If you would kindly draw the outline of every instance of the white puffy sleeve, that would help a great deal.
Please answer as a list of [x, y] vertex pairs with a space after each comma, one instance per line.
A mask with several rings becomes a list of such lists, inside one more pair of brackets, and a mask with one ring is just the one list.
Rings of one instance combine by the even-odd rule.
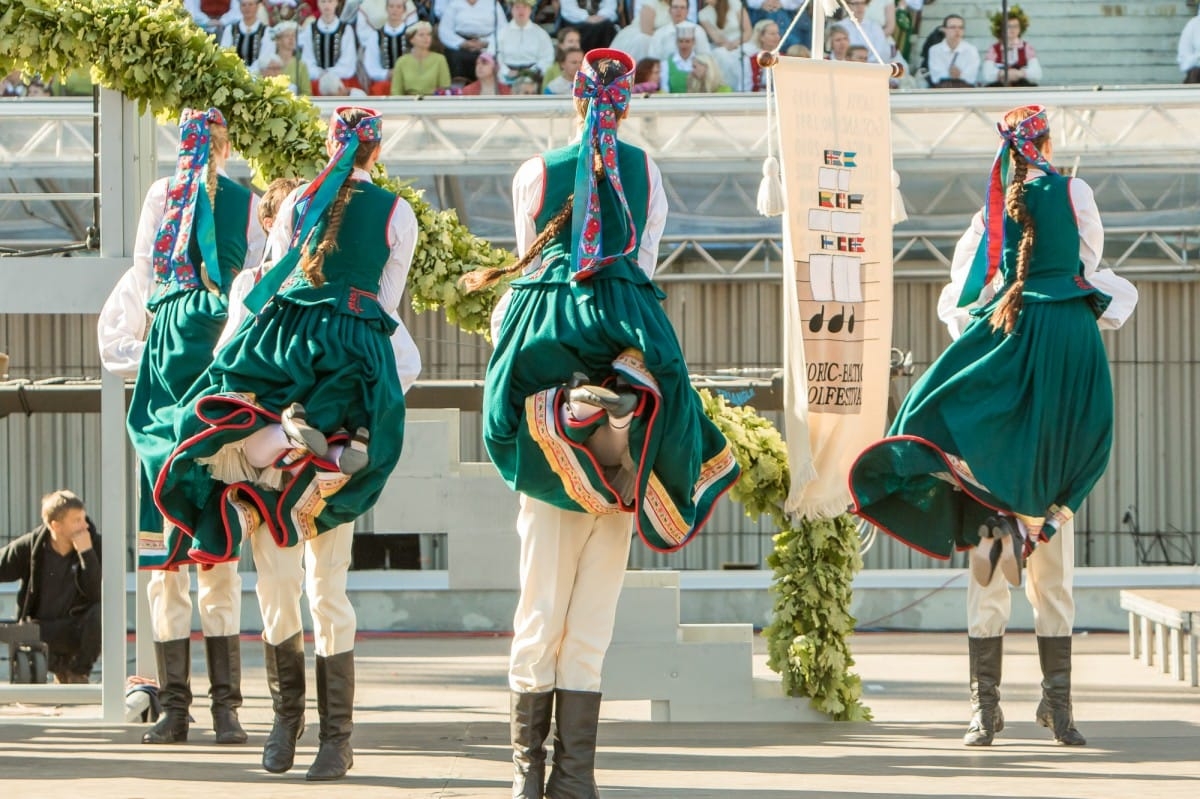
[[99, 352], [103, 366], [112, 373], [122, 377], [136, 377], [145, 342], [149, 319], [146, 304], [154, 290], [153, 249], [159, 226], [165, 213], [166, 196], [169, 179], [163, 178], [154, 182], [147, 193], [140, 215], [135, 239], [133, 264], [118, 282], [102, 307], [97, 326]]
[[1082, 179], [1074, 178], [1069, 183], [1069, 193], [1079, 229], [1080, 243], [1080, 256], [1084, 274], [1091, 284], [1113, 299], [1097, 322], [1102, 329], [1119, 329], [1132, 314], [1138, 299], [1137, 289], [1133, 284], [1110, 269], [1099, 269], [1104, 243], [1104, 231], [1092, 189]]
[[[536, 217], [542, 205], [545, 174], [544, 160], [540, 156], [528, 160], [519, 169], [514, 177], [512, 190], [515, 234], [515, 252], [518, 258], [523, 256], [537, 236]], [[500, 327], [511, 298], [511, 292], [506, 292], [498, 301], [491, 316], [490, 327], [492, 342], [497, 340]], [[538, 256], [526, 268], [527, 273], [536, 270], [542, 261]]]
[[942, 291], [938, 301], [938, 316], [946, 325], [952, 339], [957, 339], [971, 320], [970, 312], [972, 308], [986, 304], [995, 295], [995, 289], [990, 284], [984, 287], [978, 300], [970, 306], [960, 308], [957, 304], [964, 287], [977, 250], [983, 238], [984, 230], [982, 210], [974, 215], [969, 226], [956, 245], [951, 266], [951, 281]]

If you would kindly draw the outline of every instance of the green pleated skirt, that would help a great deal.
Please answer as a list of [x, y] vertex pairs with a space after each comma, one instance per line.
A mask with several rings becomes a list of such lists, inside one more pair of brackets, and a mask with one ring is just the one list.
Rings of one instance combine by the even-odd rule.
[[[1109, 366], [1096, 321], [1095, 302], [1087, 296], [1058, 301], [1026, 302], [1011, 336], [992, 331], [987, 319], [990, 306], [949, 346], [910, 390], [887, 436], [862, 453], [851, 470], [850, 483], [857, 514], [914, 548], [943, 560], [955, 550], [976, 545], [979, 525], [997, 509], [1037, 521], [1077, 511], [1105, 470], [1112, 446], [1113, 398]], [[1048, 524], [1044, 536], [1056, 531]]]
[[169, 296], [155, 306], [127, 417], [127, 429], [139, 461], [138, 532], [139, 568], [173, 568], [188, 562], [186, 541], [174, 527], [164, 528], [163, 519], [153, 500], [153, 483], [175, 445], [175, 427], [182, 403], [213, 359], [213, 349], [224, 327], [227, 315], [227, 298], [202, 289], [180, 291]]
[[[280, 546], [291, 545], [353, 520], [374, 506], [401, 454], [406, 406], [387, 329], [379, 322], [337, 312], [330, 304], [304, 305], [276, 299], [244, 324], [217, 357], [179, 415], [175, 433], [176, 446], [155, 486], [155, 498], [165, 517], [193, 537], [187, 557], [203, 563], [236, 559], [245, 525], [256, 526], [245, 513], [252, 505]], [[309, 425], [326, 433], [332, 445], [361, 426], [370, 430], [369, 466], [351, 476], [342, 475], [334, 464], [306, 453], [277, 463], [282, 475], [270, 487], [246, 480], [230, 486], [213, 480], [204, 462], [268, 424], [278, 423], [280, 413], [295, 401], [304, 404]]]
[[[532, 276], [513, 282], [511, 297], [487, 371], [484, 394], [484, 440], [489, 456], [511, 488], [562, 509], [598, 514], [633, 513], [641, 540], [657, 551], [673, 551], [688, 543], [709, 517], [717, 500], [737, 479], [739, 472], [728, 442], [703, 411], [674, 332], [660, 305], [663, 295], [631, 259], [616, 262], [581, 284], [571, 280], [564, 257]], [[578, 371], [596, 383], [612, 385], [619, 374], [641, 397], [630, 426], [630, 453], [638, 471], [633, 501], [626, 503], [605, 477], [605, 472], [583, 443], [603, 418], [568, 427], [561, 422], [558, 410], [565, 398], [563, 386]]]

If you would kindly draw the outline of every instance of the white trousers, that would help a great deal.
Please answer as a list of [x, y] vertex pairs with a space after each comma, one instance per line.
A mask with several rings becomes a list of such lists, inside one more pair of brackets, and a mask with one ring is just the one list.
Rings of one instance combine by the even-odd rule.
[[629, 513], [599, 516], [563, 510], [521, 494], [517, 528], [521, 543], [520, 578], [521, 592], [514, 619], [514, 637], [510, 656], [509, 685], [514, 692], [544, 692], [556, 688], [575, 691], [599, 692], [604, 657], [612, 638], [616, 609], [630, 550], [633, 518]]
[[263, 623], [263, 637], [267, 643], [276, 646], [303, 630], [300, 602], [301, 593], [306, 594], [312, 618], [316, 655], [327, 657], [353, 649], [356, 635], [356, 616], [347, 594], [347, 580], [351, 559], [354, 524], [347, 523], [294, 546], [279, 547], [264, 526], [250, 536], [257, 577], [257, 591]]
[[[1075, 610], [1073, 595], [1074, 544], [1074, 522], [1072, 518], [1049, 541], [1039, 544], [1026, 562], [1024, 573], [1025, 593], [1032, 607], [1036, 635], [1044, 637], [1062, 637], [1072, 635]], [[1011, 614], [1010, 584], [998, 573], [988, 587], [981, 586], [971, 577], [968, 569], [968, 634], [972, 637], [993, 637], [1003, 635]]]
[[[241, 627], [241, 602], [242, 580], [235, 561], [215, 565], [210, 568], [196, 567], [197, 581], [197, 603], [202, 630], [205, 637], [222, 637], [240, 634]], [[177, 571], [153, 570], [148, 585], [148, 596], [154, 641], [161, 642], [186, 638], [191, 636], [193, 604], [190, 593], [190, 566], [181, 566]]]

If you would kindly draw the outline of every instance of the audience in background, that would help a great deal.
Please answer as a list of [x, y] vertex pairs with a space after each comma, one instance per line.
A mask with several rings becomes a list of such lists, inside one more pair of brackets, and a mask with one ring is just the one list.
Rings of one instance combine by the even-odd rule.
[[1184, 76], [1183, 84], [1200, 84], [1200, 8], [1195, 16], [1185, 26], [1181, 34], [1177, 50], [1178, 65]]
[[[1028, 18], [1018, 5], [1009, 11], [1005, 21], [999, 12], [990, 16], [991, 30], [996, 41], [989, 49], [981, 65], [980, 82], [987, 86], [1037, 86], [1042, 79], [1042, 69], [1034, 48], [1022, 38], [1029, 25]], [[1002, 30], [1005, 35], [1005, 44], [1001, 40]]]
[[950, 15], [945, 18], [942, 26], [945, 36], [944, 40], [930, 48], [928, 56], [928, 80], [931, 88], [969, 88], [976, 85], [980, 66], [980, 58], [977, 48], [964, 39], [965, 25], [963, 18], [957, 15]]

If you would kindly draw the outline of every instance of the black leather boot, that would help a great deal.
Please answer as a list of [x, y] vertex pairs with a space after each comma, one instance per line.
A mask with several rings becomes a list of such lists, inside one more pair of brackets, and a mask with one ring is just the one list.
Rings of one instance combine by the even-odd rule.
[[599, 799], [599, 793], [594, 774], [599, 711], [601, 702], [601, 693], [556, 689], [554, 714], [556, 721], [552, 772], [546, 785], [545, 799]]
[[190, 684], [190, 638], [154, 643], [159, 685], [159, 699], [163, 708], [163, 712], [156, 724], [143, 735], [142, 742], [146, 744], [171, 744], [187, 741], [189, 726], [189, 709], [192, 699]]
[[963, 739], [965, 746], [987, 746], [991, 744], [995, 735], [1004, 728], [1003, 714], [999, 706], [1003, 641], [1003, 636], [982, 638], [968, 637], [971, 701], [973, 714], [968, 730]]
[[545, 743], [550, 731], [554, 697], [554, 691], [541, 692], [512, 692], [510, 696], [510, 727], [513, 750], [514, 773], [512, 799], [542, 799], [544, 794], [546, 749]]
[[1037, 708], [1036, 717], [1039, 724], [1052, 730], [1057, 743], [1072, 746], [1086, 745], [1086, 740], [1075, 727], [1071, 699], [1071, 636], [1047, 637], [1037, 636], [1040, 663], [1043, 675], [1042, 687], [1043, 697]]
[[353, 765], [353, 753], [350, 742], [353, 725], [352, 719], [355, 683], [354, 655], [352, 650], [327, 657], [316, 656], [316, 678], [318, 705], [320, 720], [319, 749], [316, 757], [305, 778], [311, 781], [326, 781], [341, 779]]
[[264, 643], [265, 663], [274, 716], [273, 725], [265, 744], [262, 757], [262, 764], [265, 770], [272, 773], [282, 773], [291, 769], [294, 764], [296, 745], [304, 730], [305, 698], [306, 689], [303, 633], [298, 633], [276, 646]]
[[236, 635], [217, 637], [206, 637], [205, 642], [213, 724], [217, 744], [241, 744], [247, 742], [247, 735], [238, 718], [238, 708], [242, 706], [241, 677], [240, 636]]

